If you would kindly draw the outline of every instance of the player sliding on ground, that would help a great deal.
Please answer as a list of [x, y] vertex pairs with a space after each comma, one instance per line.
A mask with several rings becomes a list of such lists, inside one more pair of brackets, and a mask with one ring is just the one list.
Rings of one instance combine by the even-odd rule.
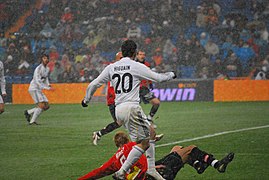
[[[234, 154], [230, 153], [221, 160], [219, 161], [215, 159], [213, 155], [201, 150], [195, 145], [193, 145], [186, 147], [178, 146], [174, 146], [169, 154], [168, 154], [158, 161], [156, 163], [156, 167], [157, 171], [161, 174], [164, 179], [171, 180], [175, 179], [180, 169], [186, 164], [190, 165], [196, 169], [197, 173], [201, 174], [205, 171], [207, 167], [211, 166], [215, 168], [218, 172], [223, 173], [225, 172], [228, 164], [233, 160]], [[118, 149], [116, 153], [106, 162], [101, 166], [91, 171], [82, 177], [78, 178], [78, 180], [83, 180], [98, 179], [110, 175], [119, 170], [122, 165], [122, 160], [126, 159], [131, 150], [136, 144], [135, 142], [130, 142], [128, 135], [124, 132], [119, 131], [115, 134], [114, 138], [114, 142]], [[126, 174], [125, 177], [128, 180], [144, 180], [142, 179], [152, 180], [153, 178], [146, 174], [147, 170], [147, 163], [145, 155], [142, 155], [138, 161], [134, 164]], [[154, 140], [154, 134], [152, 134], [150, 139]]]

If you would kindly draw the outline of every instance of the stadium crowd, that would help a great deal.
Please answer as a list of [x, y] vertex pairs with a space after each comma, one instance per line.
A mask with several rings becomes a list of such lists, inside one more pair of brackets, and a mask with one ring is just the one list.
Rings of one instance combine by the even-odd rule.
[[[250, 1], [238, 0], [194, 0], [190, 1], [186, 0], [171, 1], [163, 0], [79, 0], [61, 0], [57, 1], [41, 0], [40, 8], [30, 5], [36, 2], [29, 0], [22, 3], [18, 0], [0, 2], [1, 13], [0, 54], [0, 59], [4, 64], [7, 83], [29, 82], [32, 76], [34, 68], [39, 64], [38, 57], [45, 52], [51, 58], [48, 66], [50, 70], [50, 82], [89, 82], [96, 78], [106, 65], [112, 62], [115, 55], [119, 50], [121, 43], [127, 39], [133, 39], [147, 54], [147, 60], [157, 72], [167, 71], [172, 69], [177, 71], [179, 78], [229, 78], [246, 77], [255, 78], [257, 72], [264, 71], [268, 76], [269, 64], [268, 30], [269, 24], [269, 1], [255, 0]], [[25, 23], [17, 33], [5, 34], [26, 10], [31, 10], [31, 14], [25, 19]]]

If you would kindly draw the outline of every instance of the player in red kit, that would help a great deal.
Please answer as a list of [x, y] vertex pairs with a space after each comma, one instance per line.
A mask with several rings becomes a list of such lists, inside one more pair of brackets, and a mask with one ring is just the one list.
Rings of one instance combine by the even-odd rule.
[[[106, 162], [101, 166], [100, 167], [93, 170], [87, 174], [77, 179], [79, 180], [83, 180], [98, 179], [112, 174], [119, 170], [122, 165], [126, 159], [131, 150], [137, 143], [135, 142], [129, 142], [129, 139], [127, 134], [123, 132], [117, 132], [115, 136], [114, 135], [114, 140], [115, 144], [118, 148], [117, 152]], [[145, 177], [147, 170], [147, 160], [145, 156], [146, 155], [142, 155], [138, 161], [134, 164], [126, 174], [126, 179], [131, 180], [143, 180]]]
[[[151, 103], [152, 104], [152, 108], [151, 108], [150, 112], [147, 117], [150, 122], [152, 122], [152, 120], [158, 109], [160, 105], [160, 101], [159, 99], [155, 97], [154, 93], [150, 91], [151, 89], [152, 91], [153, 87], [152, 81], [148, 80], [142, 80], [140, 84], [140, 90], [139, 92], [140, 96], [140, 100], [145, 104]], [[140, 50], [137, 53], [136, 57], [136, 61], [140, 62], [140, 63], [144, 64], [148, 67], [150, 68], [150, 64], [146, 61], [145, 60], [146, 55], [144, 51]], [[154, 125], [155, 127], [157, 126], [155, 125]]]

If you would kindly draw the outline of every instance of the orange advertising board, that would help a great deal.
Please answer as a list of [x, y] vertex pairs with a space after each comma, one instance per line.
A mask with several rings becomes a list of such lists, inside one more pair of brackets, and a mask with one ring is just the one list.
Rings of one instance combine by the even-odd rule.
[[269, 80], [215, 80], [214, 83], [214, 101], [216, 102], [241, 101], [269, 101]]
[[[47, 97], [49, 101], [49, 103], [54, 104], [65, 104], [80, 103], [83, 98], [84, 98], [88, 84], [89, 83], [71, 83], [69, 84], [66, 83], [62, 84], [51, 84], [54, 89], [53, 91], [46, 90], [42, 90]], [[29, 84], [13, 84], [12, 87], [12, 100], [13, 104], [33, 104], [34, 102], [29, 93], [28, 92]], [[99, 88], [98, 88], [94, 95], [95, 96], [105, 96], [106, 93], [105, 88], [106, 90], [105, 85], [103, 85]]]

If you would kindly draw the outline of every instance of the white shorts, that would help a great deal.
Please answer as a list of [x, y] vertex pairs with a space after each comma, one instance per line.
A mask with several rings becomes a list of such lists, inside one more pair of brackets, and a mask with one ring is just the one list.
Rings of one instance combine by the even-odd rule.
[[35, 103], [46, 102], [48, 102], [48, 99], [47, 98], [42, 91], [38, 90], [29, 90], [29, 92], [31, 96]]
[[4, 102], [2, 96], [0, 94], [0, 104], [3, 104]]
[[125, 128], [128, 130], [131, 140], [136, 142], [145, 139], [149, 139], [150, 133], [150, 124], [147, 119], [147, 117], [143, 111], [140, 105], [135, 103], [122, 103], [124, 104], [117, 105], [116, 108], [116, 116], [117, 120], [122, 122]]

